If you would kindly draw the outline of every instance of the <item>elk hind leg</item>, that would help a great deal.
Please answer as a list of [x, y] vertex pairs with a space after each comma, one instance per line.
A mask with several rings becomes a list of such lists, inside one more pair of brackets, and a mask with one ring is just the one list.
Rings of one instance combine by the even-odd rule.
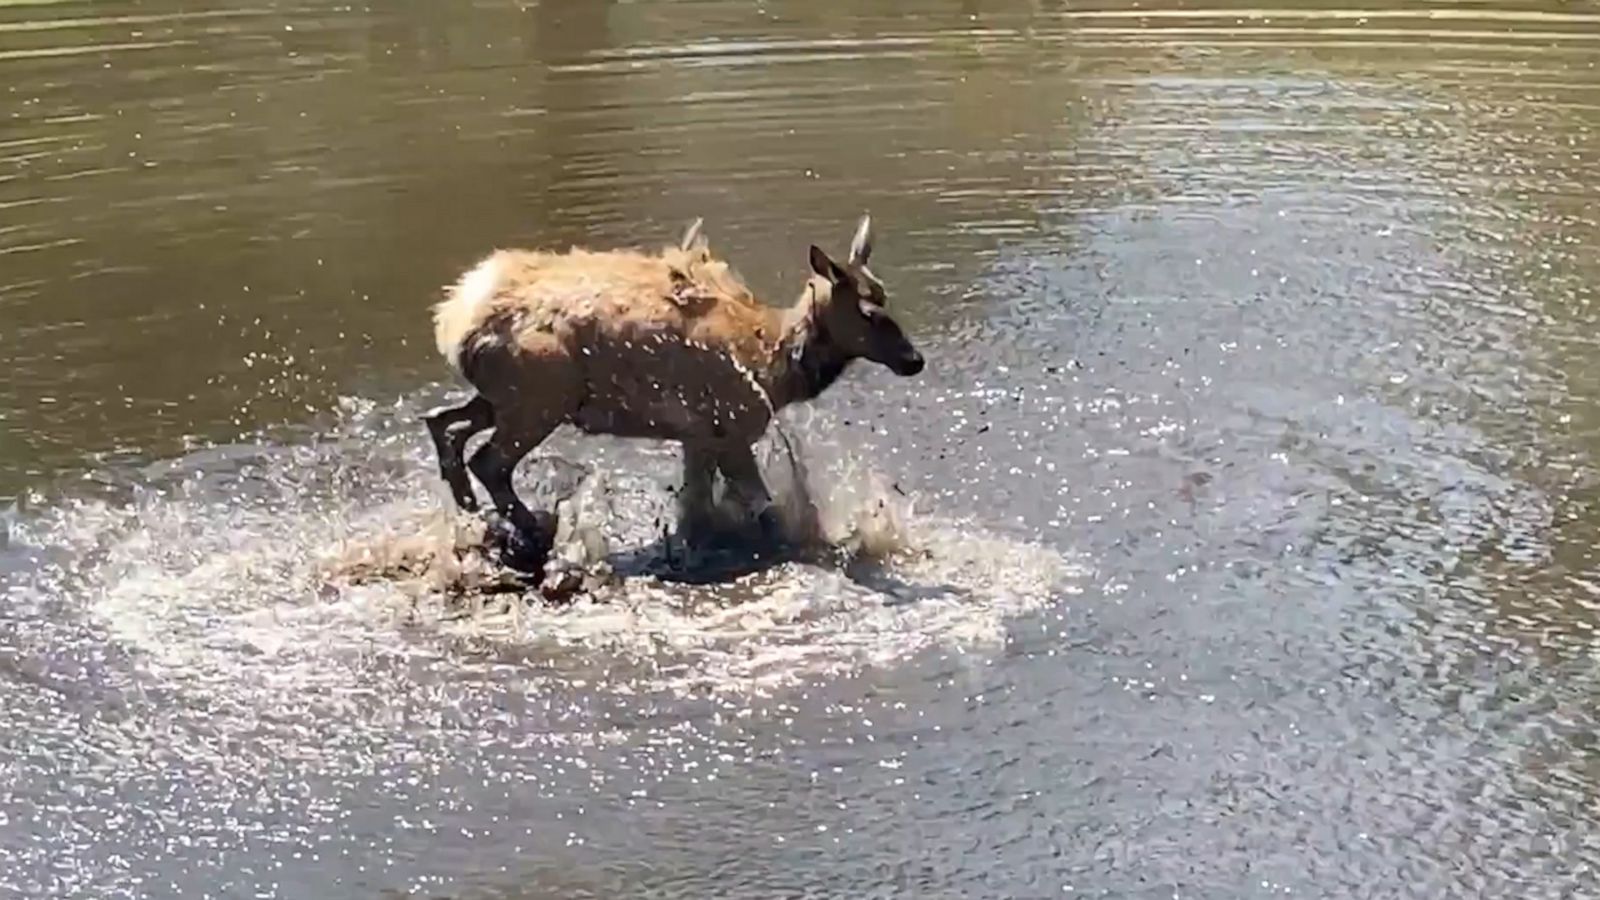
[[498, 345], [481, 350], [475, 358], [471, 380], [493, 407], [494, 433], [472, 454], [467, 467], [488, 492], [499, 522], [491, 521], [491, 538], [500, 538], [502, 559], [513, 568], [540, 571], [554, 543], [557, 519], [553, 511], [533, 512], [518, 497], [513, 486], [513, 473], [524, 457], [569, 418], [581, 396], [582, 374], [556, 336], [546, 333], [514, 335], [515, 345]]
[[750, 446], [734, 446], [725, 448], [718, 454], [717, 465], [727, 482], [728, 487], [747, 510], [754, 514], [764, 537], [774, 539], [781, 535], [782, 528], [779, 516], [771, 494], [762, 476]]
[[515, 468], [554, 428], [554, 422], [547, 426], [519, 423], [514, 427], [506, 423], [499, 426], [488, 441], [473, 454], [469, 463], [472, 472], [485, 487], [497, 511], [519, 529], [530, 534], [542, 533], [550, 524], [550, 513], [536, 514], [527, 508], [515, 492], [512, 481]]
[[503, 557], [512, 567], [532, 571], [541, 571], [554, 544], [557, 522], [554, 511], [531, 511], [517, 495], [513, 486], [513, 474], [518, 464], [559, 425], [563, 417], [554, 410], [539, 411], [518, 407], [515, 419], [503, 414], [497, 420], [495, 432], [472, 456], [468, 464], [472, 472], [488, 491], [495, 510], [512, 531], [497, 536], [503, 543]]
[[481, 394], [456, 407], [442, 406], [428, 412], [423, 416], [437, 453], [440, 476], [447, 484], [458, 507], [465, 512], [474, 513], [479, 509], [478, 501], [470, 483], [464, 458], [465, 445], [472, 436], [494, 426], [495, 417], [492, 405]]

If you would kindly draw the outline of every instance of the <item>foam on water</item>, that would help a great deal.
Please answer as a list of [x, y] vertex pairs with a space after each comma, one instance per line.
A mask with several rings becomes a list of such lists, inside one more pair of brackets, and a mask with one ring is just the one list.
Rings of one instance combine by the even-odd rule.
[[[402, 411], [352, 401], [340, 426], [306, 442], [214, 452], [149, 470], [127, 499], [65, 501], [23, 518], [11, 540], [51, 559], [26, 576], [33, 591], [82, 609], [153, 669], [190, 680], [247, 678], [256, 689], [298, 690], [348, 677], [341, 660], [380, 654], [447, 654], [521, 664], [546, 675], [631, 691], [764, 691], [799, 680], [887, 664], [932, 647], [980, 653], [1004, 641], [1007, 621], [1072, 593], [1083, 571], [1054, 551], [991, 531], [981, 522], [960, 522], [913, 511], [913, 502], [848, 454], [806, 449], [807, 471], [785, 483], [781, 466], [767, 465], [780, 498], [804, 497], [799, 481], [808, 488], [835, 563], [788, 561], [715, 584], [687, 584], [638, 573], [605, 576], [620, 553], [650, 544], [670, 517], [674, 450], [610, 444], [584, 472], [549, 458], [529, 464], [527, 481], [566, 482], [559, 557], [596, 577], [569, 605], [530, 604], [482, 554], [482, 526], [451, 514], [422, 441]], [[585, 459], [583, 438], [567, 451], [556, 440], [548, 452]]]

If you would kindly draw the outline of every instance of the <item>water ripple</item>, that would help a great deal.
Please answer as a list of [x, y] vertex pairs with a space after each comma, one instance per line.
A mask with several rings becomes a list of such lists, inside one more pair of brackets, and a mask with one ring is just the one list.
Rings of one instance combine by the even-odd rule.
[[[1515, 3], [1098, 8], [927, 0], [896, 10], [772, 0], [251, 5], [0, 1], [8, 124], [0, 145], [0, 359], [0, 793], [0, 892], [29, 896], [259, 895], [595, 896], [1296, 894], [1555, 897], [1596, 893], [1594, 653], [1600, 490], [1593, 188], [1600, 173], [1592, 4]], [[658, 243], [695, 215], [765, 297], [784, 303], [799, 293], [809, 242], [841, 251], [862, 208], [883, 230], [873, 264], [931, 365], [913, 384], [862, 366], [802, 424], [845, 507], [930, 553], [854, 569], [793, 564], [713, 587], [630, 581], [575, 609], [462, 604], [399, 565], [455, 545], [413, 412], [438, 392], [425, 306], [462, 267], [496, 244]], [[675, 464], [662, 448], [561, 439], [552, 448], [611, 479], [579, 517], [622, 546], [647, 545], [670, 506]], [[549, 461], [529, 468], [530, 488], [566, 477]]]

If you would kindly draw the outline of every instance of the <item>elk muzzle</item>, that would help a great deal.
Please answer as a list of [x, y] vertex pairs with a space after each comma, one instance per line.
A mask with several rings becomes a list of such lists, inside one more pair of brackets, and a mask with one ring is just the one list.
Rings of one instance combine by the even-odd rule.
[[914, 376], [922, 372], [925, 367], [925, 360], [921, 353], [915, 349], [908, 346], [904, 353], [888, 364], [889, 368], [897, 375], [907, 377]]

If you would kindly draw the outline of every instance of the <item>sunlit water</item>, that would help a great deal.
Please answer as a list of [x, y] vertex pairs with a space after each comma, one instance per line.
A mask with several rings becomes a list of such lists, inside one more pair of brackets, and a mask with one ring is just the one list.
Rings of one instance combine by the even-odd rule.
[[[1506, 896], [1565, 897], [1600, 893], [1596, 688], [1596, 280], [1600, 11], [1593, 3], [1084, 9], [1056, 3], [579, 2], [228, 6], [0, 1], [0, 895], [36, 897]], [[495, 245], [659, 244], [702, 215], [714, 246], [776, 304], [797, 293], [809, 241], [840, 250], [864, 208], [882, 233], [873, 262], [930, 366], [913, 380], [864, 365], [813, 406], [785, 414], [835, 552], [697, 584], [660, 578], [648, 561], [669, 519], [678, 467], [673, 447], [558, 434], [521, 473], [529, 496], [566, 498], [571, 558], [614, 562], [618, 577], [562, 607], [487, 591], [469, 522], [453, 519], [416, 414], [455, 391], [433, 353], [426, 307], [461, 270]], [[793, 492], [783, 447], [772, 439], [762, 455], [774, 483]]]

